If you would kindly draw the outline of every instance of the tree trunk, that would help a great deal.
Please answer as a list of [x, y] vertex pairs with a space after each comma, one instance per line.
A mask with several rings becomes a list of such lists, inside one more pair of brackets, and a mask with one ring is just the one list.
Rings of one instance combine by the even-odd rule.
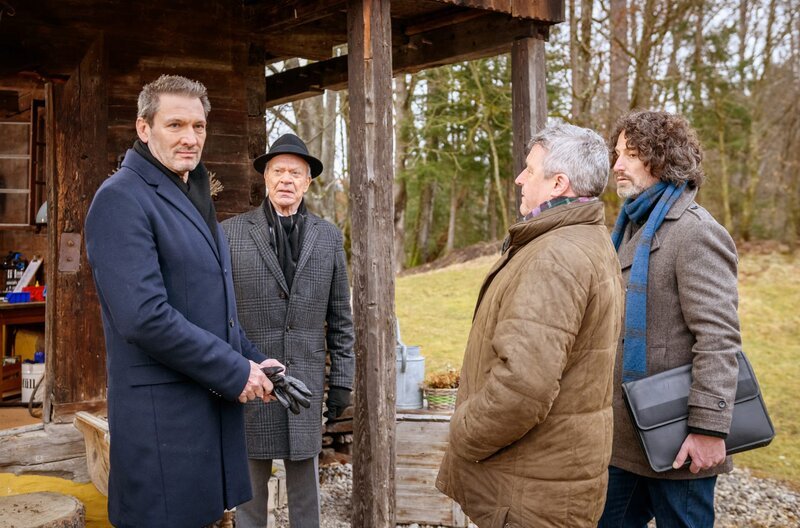
[[405, 267], [405, 216], [408, 196], [405, 175], [406, 166], [408, 158], [410, 129], [412, 125], [410, 121], [413, 117], [410, 112], [410, 104], [411, 100], [409, 86], [414, 84], [413, 77], [410, 83], [405, 75], [399, 75], [394, 82], [394, 101], [395, 119], [394, 123], [395, 149], [395, 175], [393, 192], [395, 208], [394, 220], [395, 234], [394, 238], [395, 272], [399, 273]]
[[428, 262], [429, 252], [429, 245], [430, 233], [433, 221], [433, 207], [436, 189], [435, 181], [427, 180], [421, 185], [423, 185], [420, 197], [420, 203], [417, 222], [417, 236], [416, 249], [417, 257], [414, 264], [422, 264]]
[[458, 178], [458, 173], [456, 173], [451, 181], [451, 188], [450, 205], [448, 226], [446, 242], [444, 252], [445, 255], [449, 254], [454, 249], [455, 229], [458, 205], [459, 205]]
[[592, 0], [581, 0], [580, 14], [576, 13], [575, 0], [570, 0], [570, 57], [572, 76], [572, 118], [574, 123], [585, 127], [590, 120], [591, 96], [592, 90], [590, 77], [592, 53], [591, 49], [592, 21]]
[[610, 0], [611, 43], [610, 62], [609, 110], [607, 123], [610, 130], [617, 119], [629, 109], [628, 84], [630, 60], [627, 51], [628, 12], [627, 0]]
[[324, 97], [324, 115], [321, 150], [321, 160], [325, 169], [324, 174], [320, 176], [320, 180], [317, 184], [320, 188], [322, 208], [319, 212], [322, 216], [335, 224], [337, 223], [336, 204], [335, 152], [336, 146], [336, 113], [338, 102], [338, 95], [336, 91], [327, 90]]
[[499, 208], [502, 220], [502, 230], [509, 228], [509, 221], [507, 209], [507, 204], [505, 203], [503, 185], [500, 179], [500, 163], [496, 145], [491, 129], [487, 126], [485, 130], [486, 131], [490, 147], [493, 179], [497, 196]]

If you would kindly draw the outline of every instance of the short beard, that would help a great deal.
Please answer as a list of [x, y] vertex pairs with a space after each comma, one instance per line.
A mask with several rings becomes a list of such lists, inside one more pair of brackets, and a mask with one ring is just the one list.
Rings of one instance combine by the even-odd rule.
[[641, 195], [645, 190], [645, 189], [637, 185], [631, 184], [622, 189], [618, 185], [616, 191], [619, 197], [625, 199], [634, 199]]

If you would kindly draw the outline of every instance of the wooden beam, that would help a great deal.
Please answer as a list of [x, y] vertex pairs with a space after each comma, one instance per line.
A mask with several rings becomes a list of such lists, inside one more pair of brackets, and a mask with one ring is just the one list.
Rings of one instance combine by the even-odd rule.
[[565, 21], [565, 2], [562, 0], [540, 0], [536, 1], [526, 0], [437, 0], [444, 3], [473, 8], [502, 12], [516, 17], [539, 20], [550, 23], [558, 23]]
[[[510, 51], [514, 39], [546, 35], [548, 29], [535, 21], [515, 19], [501, 14], [488, 14], [478, 18], [471, 18], [457, 25], [414, 34], [406, 38], [406, 43], [392, 52], [393, 75], [419, 71], [423, 69], [463, 61], [493, 56]], [[347, 56], [341, 56], [266, 77], [267, 106], [273, 106], [320, 94], [326, 89], [338, 90], [345, 88], [347, 81]]]
[[[513, 129], [512, 152], [514, 175], [518, 174], [526, 167], [527, 145], [533, 135], [546, 126], [547, 116], [545, 65], [545, 40], [541, 36], [516, 40], [513, 45], [511, 54], [512, 76], [512, 125]], [[518, 216], [521, 198], [519, 186], [517, 187], [516, 200]]]
[[353, 299], [356, 359], [353, 467], [352, 526], [358, 528], [395, 528], [395, 371], [394, 298], [395, 292], [393, 242], [392, 77], [390, 3], [386, 0], [348, 0], [348, 25], [350, 121], [349, 151], [352, 240]]
[[49, 249], [46, 263], [48, 267], [48, 298], [46, 314], [47, 372], [47, 393], [53, 421], [60, 421], [59, 409], [66, 404], [70, 413], [85, 406], [93, 408], [106, 398], [105, 344], [98, 300], [82, 239], [84, 223], [89, 204], [96, 190], [108, 174], [107, 154], [107, 56], [102, 35], [92, 45], [66, 84], [55, 87], [53, 101], [54, 119], [47, 127], [54, 127], [55, 167], [48, 174]]
[[[245, 8], [245, 19], [248, 25], [248, 30], [259, 33], [267, 31], [272, 32], [285, 31], [298, 26], [322, 19], [339, 12], [344, 12], [346, 8], [346, 0], [285, 0], [265, 2], [255, 6]], [[284, 37], [291, 38], [291, 34]]]

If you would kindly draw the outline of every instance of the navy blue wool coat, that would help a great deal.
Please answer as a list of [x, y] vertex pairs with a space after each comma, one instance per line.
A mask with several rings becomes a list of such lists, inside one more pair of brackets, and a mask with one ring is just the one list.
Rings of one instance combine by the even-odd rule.
[[142, 527], [199, 528], [220, 518], [224, 510], [251, 499], [241, 404], [237, 400], [249, 376], [249, 359], [260, 362], [266, 359], [245, 337], [237, 318], [228, 245], [217, 223], [217, 243], [198, 210], [172, 181], [140, 155], [129, 149], [120, 170], [101, 185], [89, 209], [86, 224], [86, 246], [100, 302], [107, 349], [108, 413], [111, 441], [108, 509], [110, 522], [119, 527]]

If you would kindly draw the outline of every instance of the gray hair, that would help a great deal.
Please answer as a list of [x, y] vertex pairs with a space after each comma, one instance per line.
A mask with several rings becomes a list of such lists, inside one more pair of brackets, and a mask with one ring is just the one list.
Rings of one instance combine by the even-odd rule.
[[159, 108], [160, 94], [168, 94], [199, 98], [203, 107], [206, 118], [211, 110], [206, 88], [202, 83], [177, 75], [161, 75], [158, 79], [144, 86], [138, 97], [138, 108], [137, 117], [144, 119], [148, 124], [152, 125], [153, 119]]
[[601, 195], [608, 183], [610, 168], [608, 150], [604, 140], [593, 130], [568, 124], [550, 125], [535, 135], [528, 145], [528, 153], [537, 144], [546, 150], [543, 166], [545, 179], [549, 179], [559, 172], [568, 176], [572, 188], [579, 197], [593, 197]]

